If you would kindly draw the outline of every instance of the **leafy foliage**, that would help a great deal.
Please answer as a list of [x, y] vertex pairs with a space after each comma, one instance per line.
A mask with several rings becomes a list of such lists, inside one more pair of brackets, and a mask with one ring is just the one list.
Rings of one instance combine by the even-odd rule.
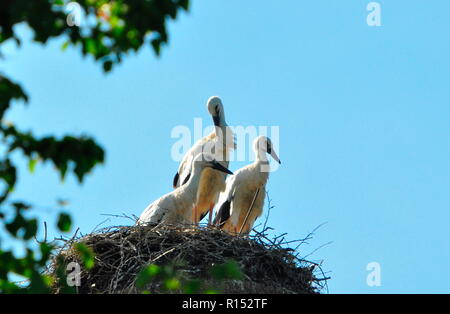
[[75, 247], [76, 251], [77, 250], [81, 257], [83, 263], [86, 269], [92, 269], [94, 266], [95, 262], [94, 257], [95, 259], [95, 256], [91, 249], [86, 245], [83, 243], [77, 243]]
[[243, 279], [243, 275], [239, 266], [237, 262], [233, 260], [231, 260], [223, 264], [215, 265], [214, 264], [210, 271], [213, 278], [217, 280], [223, 280], [228, 279], [241, 280]]
[[71, 224], [72, 224], [70, 215], [66, 213], [60, 213], [58, 220], [57, 225], [59, 229], [60, 230], [64, 232], [69, 232], [71, 228]]
[[[31, 208], [30, 206], [20, 203], [12, 203], [15, 210], [14, 218], [9, 222], [5, 222], [5, 228], [14, 238], [23, 240], [25, 244], [27, 244], [25, 256], [21, 257], [16, 257], [12, 251], [6, 251], [0, 248], [0, 292], [5, 293], [50, 293], [51, 289], [52, 281], [51, 277], [47, 275], [43, 275], [41, 270], [45, 267], [49, 259], [54, 248], [53, 245], [45, 242], [39, 243], [38, 248], [33, 250], [27, 242], [37, 234], [37, 219], [27, 219], [23, 213]], [[11, 272], [22, 277], [28, 281], [28, 285], [24, 286], [11, 281], [8, 276]], [[65, 220], [60, 217], [59, 221]], [[65, 232], [61, 228], [60, 231]]]
[[[132, 51], [138, 51], [143, 45], [150, 45], [158, 56], [163, 44], [167, 43], [168, 37], [166, 26], [167, 18], [176, 19], [179, 10], [188, 10], [189, 0], [120, 0], [111, 1], [103, 0], [77, 0], [79, 10], [74, 10], [67, 15], [65, 9], [70, 1], [56, 0], [7, 0], [0, 3], [0, 25], [2, 29], [0, 36], [0, 44], [11, 37], [20, 45], [20, 40], [14, 32], [13, 25], [25, 22], [35, 31], [34, 40], [45, 44], [50, 38], [63, 36], [67, 38], [67, 42], [64, 47], [71, 45], [80, 46], [83, 55], [91, 55], [103, 65], [104, 70], [108, 72], [114, 64], [120, 63], [125, 54]], [[67, 22], [69, 17], [79, 13], [82, 20], [79, 27], [70, 26]]]
[[[145, 288], [151, 283], [161, 286], [163, 291], [172, 292], [181, 291], [186, 294], [197, 294], [201, 293], [210, 294], [216, 294], [218, 291], [205, 286], [205, 283], [197, 279], [186, 278], [176, 270], [176, 265], [162, 265], [150, 264], [140, 271], [136, 279], [135, 284], [137, 288], [142, 290], [143, 293], [150, 293]], [[241, 269], [236, 261], [231, 260], [223, 264], [213, 265], [210, 270], [211, 279], [220, 283], [228, 279], [239, 280], [243, 280], [243, 275]]]
[[[168, 42], [166, 24], [167, 18], [176, 19], [180, 10], [188, 10], [189, 0], [79, 0], [76, 4], [77, 12], [67, 10], [70, 0], [1, 0], [0, 5], [0, 48], [6, 41], [14, 40], [20, 48], [21, 42], [13, 27], [18, 24], [27, 24], [34, 34], [33, 41], [44, 44], [53, 38], [65, 38], [64, 48], [71, 46], [77, 47], [84, 56], [89, 56], [102, 66], [104, 72], [109, 72], [130, 52], [137, 51], [147, 45], [159, 56], [162, 45]], [[53, 247], [47, 243], [39, 243], [34, 249], [30, 240], [34, 238], [38, 231], [38, 219], [29, 217], [24, 213], [30, 210], [31, 206], [21, 202], [17, 202], [7, 205], [7, 200], [16, 185], [18, 172], [11, 154], [19, 150], [28, 161], [29, 169], [32, 173], [39, 162], [51, 162], [59, 173], [62, 181], [68, 173], [73, 173], [80, 183], [99, 164], [103, 163], [105, 158], [104, 150], [91, 137], [69, 135], [59, 138], [52, 136], [40, 138], [34, 136], [31, 131], [22, 131], [12, 124], [4, 121], [4, 115], [13, 103], [19, 101], [28, 103], [29, 99], [23, 88], [0, 72], [0, 136], [4, 149], [0, 159], [0, 226], [3, 226], [9, 236], [24, 242], [26, 252], [24, 257], [18, 257], [0, 247], [0, 293], [31, 292], [45, 293], [50, 291], [51, 279], [40, 273], [47, 262]], [[57, 226], [61, 232], [68, 232], [72, 224], [70, 217], [67, 213], [62, 213], [58, 219]], [[93, 266], [93, 256], [86, 247], [78, 247], [86, 267]], [[28, 280], [28, 285], [18, 285], [10, 280], [10, 274], [16, 274]], [[82, 19], [80, 25], [73, 25], [74, 14], [79, 14]], [[8, 212], [12, 212], [14, 217], [6, 221]], [[173, 286], [175, 282], [168, 282]]]

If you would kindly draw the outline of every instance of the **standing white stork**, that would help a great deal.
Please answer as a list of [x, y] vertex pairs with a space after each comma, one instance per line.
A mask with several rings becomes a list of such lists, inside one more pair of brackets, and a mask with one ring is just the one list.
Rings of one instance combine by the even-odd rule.
[[[215, 130], [205, 137], [196, 142], [189, 150], [184, 157], [174, 178], [173, 183], [174, 188], [178, 188], [188, 181], [192, 173], [191, 162], [192, 158], [201, 152], [206, 152], [211, 153], [214, 157], [223, 167], [227, 168], [229, 164], [229, 154], [235, 147], [234, 134], [230, 128], [226, 124], [224, 108], [221, 99], [216, 96], [208, 98], [207, 104], [207, 108], [213, 119]], [[224, 191], [226, 187], [226, 174], [215, 171], [211, 169], [206, 169], [202, 173], [198, 187], [197, 196], [196, 212], [192, 216], [192, 223], [199, 223], [209, 211], [209, 223], [211, 223], [212, 211], [219, 198], [220, 192]]]
[[173, 225], [182, 224], [191, 224], [193, 208], [197, 202], [197, 192], [201, 177], [202, 172], [210, 169], [215, 172], [222, 172], [230, 174], [234, 174], [231, 171], [224, 167], [210, 155], [206, 153], [200, 153], [193, 159], [192, 166], [192, 173], [188, 181], [181, 187], [163, 196], [152, 203], [146, 208], [138, 219], [137, 224], [169, 224]]
[[272, 143], [270, 139], [264, 136], [260, 136], [253, 142], [253, 147], [256, 157], [253, 163], [240, 169], [231, 177], [227, 181], [227, 187], [224, 195], [224, 200], [214, 219], [214, 224], [220, 228], [232, 234], [248, 234], [251, 230], [256, 219], [262, 214], [266, 192], [265, 187], [268, 180], [270, 168], [266, 153], [270, 154], [277, 162], [281, 164], [280, 160], [272, 147]]

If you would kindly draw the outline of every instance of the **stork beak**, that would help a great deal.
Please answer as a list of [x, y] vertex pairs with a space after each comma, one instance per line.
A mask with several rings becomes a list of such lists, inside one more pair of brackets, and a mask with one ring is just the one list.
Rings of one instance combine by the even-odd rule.
[[270, 154], [274, 160], [278, 162], [280, 165], [281, 163], [281, 162], [277, 155], [273, 149], [271, 149]]
[[214, 161], [211, 162], [212, 166], [211, 167], [216, 170], [218, 170], [225, 173], [233, 175], [233, 172], [232, 172], [228, 169], [221, 165], [221, 164], [214, 160]]

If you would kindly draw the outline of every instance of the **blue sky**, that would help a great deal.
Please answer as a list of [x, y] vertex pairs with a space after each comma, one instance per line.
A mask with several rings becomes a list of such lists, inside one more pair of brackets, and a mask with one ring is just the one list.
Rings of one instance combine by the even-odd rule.
[[[26, 161], [17, 156], [21, 169], [14, 199], [26, 199], [36, 205], [35, 214], [54, 224], [56, 198], [69, 199], [76, 226], [86, 234], [107, 218], [100, 214], [139, 214], [150, 202], [171, 190], [171, 182], [178, 165], [169, 155], [176, 139], [171, 138], [171, 130], [180, 124], [193, 128], [193, 118], [200, 117], [211, 123], [204, 104], [209, 96], [221, 95], [229, 125], [280, 126], [279, 155], [284, 164], [270, 178], [268, 189], [274, 206], [268, 223], [279, 233], [287, 232], [290, 239], [302, 238], [320, 224], [327, 222], [303, 249], [304, 256], [328, 241], [333, 241], [308, 258], [323, 262], [323, 268], [330, 274], [329, 290], [333, 293], [384, 293], [449, 292], [450, 184], [450, 128], [449, 57], [450, 49], [448, 17], [449, 1], [381, 1], [381, 27], [369, 27], [366, 23], [366, 1], [318, 1], [194, 0], [189, 13], [170, 23], [170, 43], [156, 59], [149, 48], [129, 57], [108, 76], [92, 60], [82, 58], [75, 47], [61, 52], [62, 41], [54, 40], [46, 47], [25, 42], [19, 50], [12, 44], [4, 49], [5, 59], [0, 66], [1, 71], [23, 84], [31, 99], [29, 106], [18, 104], [6, 117], [24, 129], [32, 129], [37, 135], [74, 133], [94, 135], [107, 151], [107, 160], [80, 186], [72, 175], [62, 184], [50, 164], [38, 166], [34, 174], [28, 173]], [[369, 287], [366, 283], [366, 264], [377, 261], [381, 267], [381, 287]], [[248, 162], [235, 162], [230, 167], [234, 171]], [[113, 219], [102, 226], [129, 222]], [[21, 27], [24, 40], [31, 34]]]

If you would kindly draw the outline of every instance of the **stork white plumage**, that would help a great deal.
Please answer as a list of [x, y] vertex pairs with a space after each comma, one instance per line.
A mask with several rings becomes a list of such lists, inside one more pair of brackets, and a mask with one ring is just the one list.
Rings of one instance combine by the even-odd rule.
[[[230, 128], [226, 124], [224, 108], [221, 99], [216, 96], [208, 98], [207, 104], [207, 108], [212, 117], [214, 123], [215, 129], [212, 133], [196, 142], [186, 154], [181, 162], [177, 173], [174, 178], [173, 184], [174, 188], [178, 188], [188, 181], [192, 173], [191, 161], [199, 152], [206, 152], [212, 154], [217, 161], [224, 167], [227, 168], [229, 164], [229, 154], [235, 147], [234, 134]], [[197, 196], [196, 211], [192, 216], [192, 223], [198, 223], [209, 211], [209, 222], [211, 222], [212, 215], [212, 211], [219, 198], [220, 192], [224, 191], [226, 187], [226, 174], [208, 169], [202, 172], [198, 187]]]
[[168, 224], [172, 225], [185, 224], [191, 224], [193, 208], [197, 202], [197, 192], [201, 177], [202, 172], [208, 169], [215, 172], [222, 172], [230, 174], [234, 174], [218, 162], [210, 155], [206, 153], [200, 153], [193, 159], [191, 167], [192, 169], [190, 178], [183, 186], [163, 196], [152, 203], [145, 209], [138, 220], [137, 224]]
[[226, 185], [226, 190], [221, 196], [221, 205], [215, 216], [214, 224], [227, 232], [234, 234], [248, 234], [251, 230], [257, 218], [262, 215], [266, 191], [265, 187], [268, 180], [270, 168], [266, 153], [270, 154], [277, 162], [281, 163], [277, 155], [273, 149], [271, 140], [263, 135], [254, 140], [253, 147], [256, 157], [254, 162], [236, 171], [234, 175], [227, 180]]

